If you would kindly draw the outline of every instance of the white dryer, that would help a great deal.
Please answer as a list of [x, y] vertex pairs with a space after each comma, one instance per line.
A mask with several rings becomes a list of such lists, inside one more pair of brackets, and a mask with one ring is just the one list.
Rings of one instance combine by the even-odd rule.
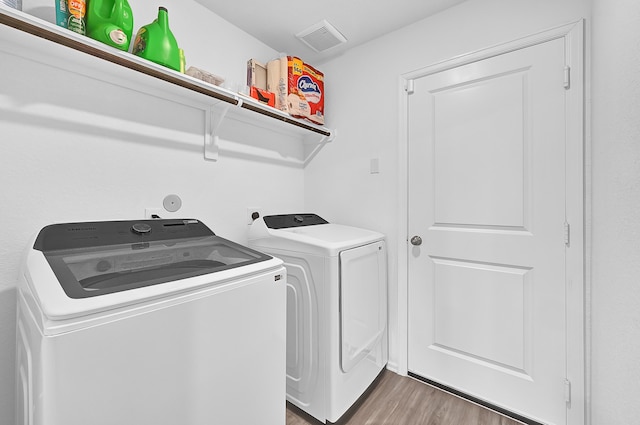
[[388, 359], [387, 342], [387, 257], [384, 235], [370, 230], [330, 223], [315, 214], [289, 214], [266, 216], [255, 220], [250, 229], [249, 246], [282, 259], [287, 271], [287, 400], [322, 422], [336, 422], [368, 388], [386, 365]]

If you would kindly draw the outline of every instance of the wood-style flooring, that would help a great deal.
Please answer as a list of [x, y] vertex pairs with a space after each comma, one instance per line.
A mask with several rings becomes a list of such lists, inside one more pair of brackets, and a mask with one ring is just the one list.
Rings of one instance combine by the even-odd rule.
[[[404, 377], [389, 371], [385, 370], [369, 390], [343, 418], [339, 421], [338, 425], [521, 425], [521, 423], [409, 377]], [[287, 402], [286, 425], [317, 425], [321, 423]]]

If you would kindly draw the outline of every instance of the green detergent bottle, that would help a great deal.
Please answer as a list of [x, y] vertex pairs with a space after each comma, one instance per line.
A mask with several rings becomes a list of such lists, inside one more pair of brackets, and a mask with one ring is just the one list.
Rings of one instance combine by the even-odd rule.
[[180, 70], [180, 54], [177, 42], [173, 34], [169, 28], [168, 19], [168, 13], [167, 9], [163, 7], [159, 7], [158, 14], [158, 18], [151, 23], [140, 28], [136, 36], [133, 48], [132, 53], [143, 58], [178, 71]]
[[88, 3], [88, 9], [86, 18], [87, 22], [87, 35], [92, 38], [99, 41], [122, 50], [128, 51], [130, 45], [133, 32], [133, 15], [132, 10], [127, 0], [90, 0]]

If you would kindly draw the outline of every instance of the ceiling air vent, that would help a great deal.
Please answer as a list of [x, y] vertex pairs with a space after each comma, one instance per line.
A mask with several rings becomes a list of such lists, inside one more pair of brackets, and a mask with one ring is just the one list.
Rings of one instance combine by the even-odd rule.
[[327, 20], [322, 20], [322, 21], [300, 32], [295, 36], [317, 52], [322, 52], [341, 44], [346, 43], [347, 39], [334, 27]]

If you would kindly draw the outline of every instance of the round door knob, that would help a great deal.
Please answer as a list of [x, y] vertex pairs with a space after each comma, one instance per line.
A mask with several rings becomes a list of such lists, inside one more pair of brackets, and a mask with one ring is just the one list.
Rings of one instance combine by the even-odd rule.
[[411, 244], [415, 246], [418, 246], [422, 244], [422, 240], [421, 237], [416, 235], [417, 236], [413, 236], [410, 240]]

